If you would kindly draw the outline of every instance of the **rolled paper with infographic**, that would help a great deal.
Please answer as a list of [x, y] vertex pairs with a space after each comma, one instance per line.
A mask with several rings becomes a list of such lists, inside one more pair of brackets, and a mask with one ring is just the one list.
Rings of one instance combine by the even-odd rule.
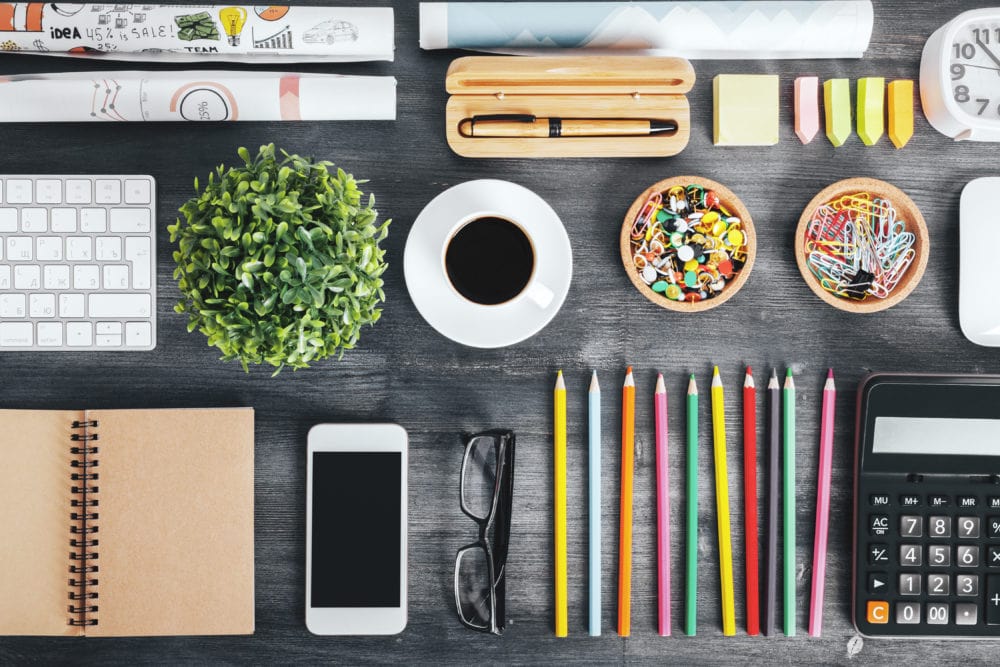
[[54, 74], [27, 74], [0, 78], [0, 122], [169, 121], [301, 121], [346, 120], [395, 120], [395, 78], [270, 72], [205, 71], [107, 72]]
[[0, 3], [0, 51], [63, 56], [95, 57], [114, 60], [185, 62], [204, 60], [243, 62], [341, 62], [394, 60], [394, 16], [391, 8], [192, 5], [84, 4], [30, 2]]
[[421, 2], [420, 7], [420, 46], [424, 49], [462, 48], [495, 52], [526, 54], [541, 50], [546, 52], [603, 49], [698, 59], [862, 58], [868, 46], [873, 28], [873, 8], [871, 0], [773, 1], [718, 1], [686, 2]]

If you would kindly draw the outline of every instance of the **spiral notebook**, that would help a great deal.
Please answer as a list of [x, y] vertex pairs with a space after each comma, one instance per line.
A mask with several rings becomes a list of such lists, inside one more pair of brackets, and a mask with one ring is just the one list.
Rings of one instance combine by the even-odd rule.
[[102, 410], [68, 411], [0, 410], [0, 635], [133, 636], [249, 634], [254, 632], [253, 409]]

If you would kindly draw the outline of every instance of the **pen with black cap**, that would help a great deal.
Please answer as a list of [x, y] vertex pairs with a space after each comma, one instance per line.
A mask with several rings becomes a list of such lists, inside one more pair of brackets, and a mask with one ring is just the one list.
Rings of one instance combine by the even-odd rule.
[[648, 119], [582, 118], [541, 118], [528, 114], [500, 114], [476, 116], [462, 120], [459, 124], [459, 133], [465, 137], [518, 138], [597, 137], [616, 137], [645, 136], [676, 132], [678, 127], [676, 122], [669, 120]]

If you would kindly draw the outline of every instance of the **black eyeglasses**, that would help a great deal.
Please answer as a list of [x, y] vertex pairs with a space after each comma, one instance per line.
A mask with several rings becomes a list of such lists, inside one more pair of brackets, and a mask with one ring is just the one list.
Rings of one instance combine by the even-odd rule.
[[460, 549], [456, 556], [454, 588], [457, 612], [462, 624], [471, 629], [499, 635], [503, 633], [505, 622], [505, 568], [509, 541], [512, 501], [515, 434], [508, 430], [494, 430], [467, 436], [460, 480], [460, 505], [463, 512], [479, 525], [479, 537], [477, 541]]

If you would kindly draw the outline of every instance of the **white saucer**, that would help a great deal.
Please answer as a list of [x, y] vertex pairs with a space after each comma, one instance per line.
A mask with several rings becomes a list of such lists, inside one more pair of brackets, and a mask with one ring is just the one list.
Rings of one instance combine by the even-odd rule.
[[[464, 345], [481, 348], [496, 348], [515, 344], [537, 333], [553, 319], [566, 298], [572, 277], [572, 253], [568, 236], [556, 212], [535, 193], [517, 184], [500, 180], [485, 179], [466, 182], [450, 188], [433, 199], [417, 217], [409, 234], [404, 253], [404, 276], [411, 299], [423, 318], [441, 334]], [[482, 305], [471, 302], [459, 295], [447, 278], [444, 261], [444, 252], [447, 242], [460, 227], [474, 218], [496, 216], [516, 222], [532, 240], [535, 256], [535, 267], [532, 279], [548, 288], [552, 297], [543, 308], [526, 296], [527, 290], [510, 301], [497, 305]]]

